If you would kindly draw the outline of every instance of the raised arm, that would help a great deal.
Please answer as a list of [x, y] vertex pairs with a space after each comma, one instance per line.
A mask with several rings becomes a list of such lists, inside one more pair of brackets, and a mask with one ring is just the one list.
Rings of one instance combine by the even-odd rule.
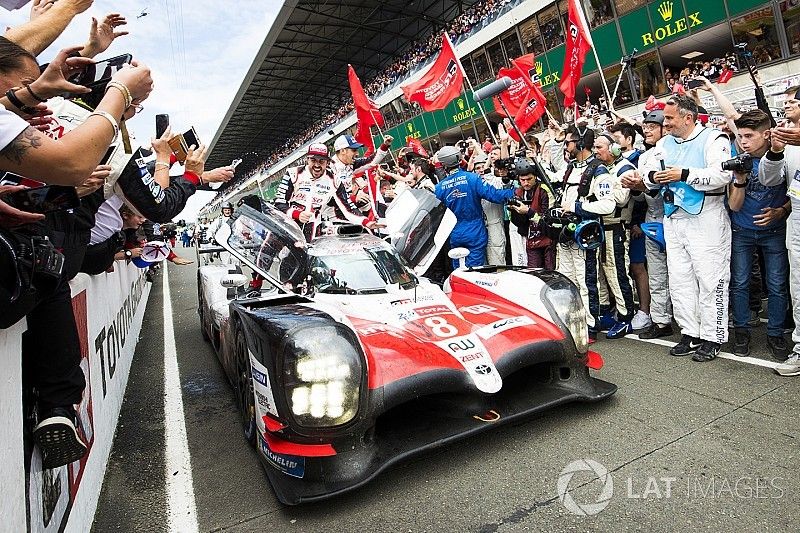
[[36, 56], [40, 54], [60, 36], [75, 16], [87, 10], [93, 4], [93, 0], [60, 0], [53, 3], [51, 7], [26, 23], [7, 30], [4, 36]]

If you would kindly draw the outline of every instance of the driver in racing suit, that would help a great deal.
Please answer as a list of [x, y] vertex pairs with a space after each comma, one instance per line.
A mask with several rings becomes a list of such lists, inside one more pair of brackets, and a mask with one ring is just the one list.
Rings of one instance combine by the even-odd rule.
[[334, 175], [328, 167], [330, 160], [326, 145], [315, 143], [308, 146], [306, 166], [289, 168], [276, 192], [275, 206], [286, 213], [300, 225], [308, 242], [314, 237], [316, 224], [322, 219], [342, 218], [349, 222], [362, 225], [370, 229], [381, 227], [375, 221], [361, 215], [349, 196], [348, 188], [342, 178]]
[[[595, 143], [595, 132], [587, 126], [579, 127], [571, 124], [565, 133], [563, 152], [570, 160], [563, 178], [561, 208], [568, 213], [572, 212], [578, 214], [584, 220], [596, 219], [613, 214], [617, 206], [614, 194], [614, 181], [603, 163], [593, 155], [592, 149]], [[590, 339], [596, 339], [599, 327], [600, 305], [598, 282], [598, 259], [596, 250], [582, 249], [571, 239], [562, 238], [558, 248], [558, 263], [557, 270], [573, 281], [579, 289], [585, 309]]]
[[[451, 248], [462, 247], [468, 248], [470, 252], [466, 259], [466, 267], [486, 265], [486, 247], [488, 240], [488, 234], [484, 219], [484, 215], [480, 200], [484, 199], [496, 203], [507, 203], [514, 195], [514, 189], [498, 189], [487, 183], [477, 174], [458, 169], [462, 159], [462, 155], [459, 149], [453, 146], [445, 146], [437, 152], [436, 157], [449, 174], [435, 186], [435, 196], [456, 215], [457, 222], [450, 236]], [[458, 267], [457, 261], [453, 260], [454, 268]]]
[[[340, 135], [334, 143], [334, 154], [330, 161], [329, 167], [336, 179], [341, 181], [349, 191], [355, 181], [360, 194], [364, 195], [363, 191], [367, 190], [370, 201], [374, 206], [378, 200], [384, 203], [379, 191], [379, 186], [367, 175], [366, 170], [376, 168], [388, 154], [393, 140], [393, 136], [385, 136], [382, 144], [375, 153], [365, 157], [357, 158], [358, 150], [364, 146], [356, 141], [352, 135]], [[360, 170], [358, 178], [354, 174], [355, 170]]]

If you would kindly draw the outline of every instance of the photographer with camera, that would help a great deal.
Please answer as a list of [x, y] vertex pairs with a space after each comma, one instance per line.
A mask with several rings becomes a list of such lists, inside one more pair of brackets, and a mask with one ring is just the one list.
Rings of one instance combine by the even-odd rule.
[[[482, 199], [498, 204], [505, 204], [514, 194], [513, 189], [499, 189], [487, 184], [480, 175], [460, 169], [463, 155], [456, 146], [444, 146], [435, 155], [447, 174], [435, 187], [435, 196], [456, 215], [457, 222], [450, 236], [450, 248], [463, 247], [469, 249], [470, 253], [466, 260], [466, 266], [481, 266], [487, 264], [486, 255], [486, 247], [488, 240], [488, 234], [481, 205]], [[454, 268], [458, 268], [457, 261], [453, 260]]]
[[658, 142], [658, 155], [641, 171], [649, 188], [661, 187], [665, 205], [664, 231], [667, 251], [669, 281], [675, 317], [682, 330], [682, 340], [669, 351], [672, 356], [693, 355], [693, 361], [702, 362], [714, 360], [728, 337], [728, 290], [730, 278], [730, 221], [723, 198], [731, 175], [722, 169], [722, 163], [730, 159], [730, 144], [723, 132], [702, 126], [698, 121], [698, 107], [689, 96], [673, 95], [667, 100], [664, 110], [664, 127], [670, 132]]
[[525, 159], [519, 158], [515, 164], [515, 171], [521, 187], [515, 190], [515, 196], [507, 203], [512, 224], [517, 228], [518, 235], [522, 237], [522, 248], [525, 252], [526, 257], [523, 266], [555, 270], [556, 264], [555, 242], [547, 235], [544, 218], [554, 202], [554, 193], [544, 184], [537, 179], [537, 170], [531, 162]]
[[794, 86], [785, 91], [786, 98], [783, 103], [784, 113], [788, 122], [772, 129], [770, 133], [770, 147], [760, 161], [758, 177], [761, 184], [769, 187], [784, 183], [786, 184], [791, 203], [788, 215], [786, 234], [786, 246], [788, 250], [790, 277], [789, 283], [795, 327], [792, 333], [793, 351], [787, 360], [775, 368], [776, 372], [783, 376], [800, 376], [800, 86]]
[[768, 188], [758, 180], [760, 158], [764, 156], [770, 145], [770, 117], [760, 110], [752, 110], [741, 115], [735, 122], [738, 132], [738, 141], [745, 153], [723, 164], [723, 168], [733, 172], [734, 180], [728, 187], [728, 200], [732, 229], [731, 272], [731, 301], [734, 326], [734, 354], [742, 356], [750, 355], [750, 327], [748, 323], [750, 316], [749, 296], [750, 276], [755, 251], [760, 248], [764, 257], [764, 276], [768, 297], [767, 342], [773, 357], [782, 361], [788, 354], [788, 348], [783, 335], [783, 324], [788, 303], [787, 287], [788, 263], [785, 244], [787, 211], [783, 206], [786, 201], [786, 186], [784, 182]]

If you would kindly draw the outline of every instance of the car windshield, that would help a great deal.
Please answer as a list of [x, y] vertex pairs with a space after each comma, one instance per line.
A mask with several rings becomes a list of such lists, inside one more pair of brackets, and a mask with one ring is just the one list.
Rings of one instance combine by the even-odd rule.
[[416, 277], [397, 253], [388, 247], [365, 247], [345, 253], [311, 256], [311, 274], [312, 282], [318, 292], [353, 294], [372, 292], [385, 292], [386, 286], [396, 284], [404, 288], [411, 286], [417, 282]]
[[248, 208], [240, 209], [240, 215], [233, 220], [228, 244], [234, 252], [258, 270], [262, 271], [281, 283], [295, 286], [304, 279], [307, 256], [304, 249], [305, 239], [296, 227], [291, 225], [291, 221], [285, 222], [276, 216], [269, 218]]

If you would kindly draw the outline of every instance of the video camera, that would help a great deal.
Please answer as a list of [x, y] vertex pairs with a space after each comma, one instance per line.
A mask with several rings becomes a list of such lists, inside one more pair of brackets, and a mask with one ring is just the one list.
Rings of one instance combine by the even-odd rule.
[[750, 154], [744, 153], [726, 161], [722, 162], [721, 166], [723, 171], [728, 171], [742, 173], [751, 172], [753, 169], [753, 158]]

